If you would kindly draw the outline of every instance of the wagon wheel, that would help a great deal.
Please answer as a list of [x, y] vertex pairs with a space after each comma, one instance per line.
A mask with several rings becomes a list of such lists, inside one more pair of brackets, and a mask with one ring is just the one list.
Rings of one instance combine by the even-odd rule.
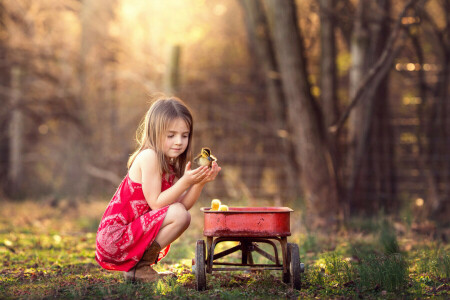
[[289, 264], [290, 264], [289, 260], [287, 259], [285, 263], [284, 261], [283, 264], [286, 263], [288, 266], [288, 270], [285, 274], [283, 271], [282, 278], [283, 282], [287, 284], [289, 284], [291, 279], [289, 268]]
[[283, 266], [286, 266], [287, 272], [285, 273], [283, 267], [282, 279], [284, 283], [288, 284], [291, 282], [290, 267], [290, 252], [288, 247], [285, 243], [286, 249], [286, 254], [284, 259], [283, 260]]
[[302, 271], [299, 254], [299, 248], [297, 244], [292, 243], [288, 243], [287, 247], [288, 255], [288, 262], [290, 266], [290, 282], [293, 288], [299, 290], [301, 289], [301, 271]]
[[206, 249], [205, 245], [204, 240], [198, 240], [196, 245], [195, 260], [196, 267], [195, 268], [196, 288], [199, 292], [206, 289], [206, 283], [205, 262], [205, 255]]

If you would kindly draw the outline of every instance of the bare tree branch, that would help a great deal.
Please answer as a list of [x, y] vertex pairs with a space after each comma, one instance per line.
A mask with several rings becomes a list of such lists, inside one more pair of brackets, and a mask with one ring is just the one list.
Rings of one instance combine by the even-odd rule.
[[122, 180], [122, 178], [118, 176], [118, 175], [111, 171], [99, 168], [90, 164], [86, 164], [84, 167], [85, 171], [90, 175], [94, 177], [102, 179], [112, 183], [114, 185], [118, 185]]
[[419, 0], [410, 0], [405, 6], [398, 18], [395, 26], [389, 38], [383, 53], [361, 82], [354, 96], [351, 100], [349, 105], [336, 123], [328, 128], [330, 132], [337, 133], [342, 127], [349, 116], [351, 111], [362, 97], [368, 85], [372, 83], [375, 78], [384, 76], [390, 68], [391, 63], [400, 50], [402, 45], [395, 47], [394, 46], [400, 34], [402, 28], [406, 28], [402, 25], [402, 21], [409, 9], [416, 5]]

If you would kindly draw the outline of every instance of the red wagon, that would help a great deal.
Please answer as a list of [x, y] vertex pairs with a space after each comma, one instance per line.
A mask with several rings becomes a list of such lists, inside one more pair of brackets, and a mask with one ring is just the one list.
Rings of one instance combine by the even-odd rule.
[[[300, 262], [299, 249], [297, 244], [287, 242], [287, 236], [290, 236], [290, 214], [293, 210], [287, 207], [230, 207], [228, 211], [213, 211], [209, 208], [200, 208], [204, 215], [204, 229], [203, 234], [207, 237], [206, 246], [204, 240], [197, 240], [195, 257], [193, 261], [193, 269], [195, 273], [197, 290], [206, 290], [206, 274], [215, 271], [258, 270], [281, 270], [283, 282], [292, 284], [292, 287], [299, 290], [301, 285], [301, 274], [304, 270], [304, 264]], [[241, 251], [241, 263], [219, 262], [217, 260], [237, 251]], [[226, 241], [240, 242], [236, 246], [215, 254], [216, 245]], [[254, 251], [273, 262], [272, 264], [258, 264], [254, 263], [252, 254]], [[266, 244], [271, 246], [273, 250], [273, 255], [260, 248], [258, 244]], [[280, 261], [277, 246], [277, 241], [281, 248], [282, 261]]]

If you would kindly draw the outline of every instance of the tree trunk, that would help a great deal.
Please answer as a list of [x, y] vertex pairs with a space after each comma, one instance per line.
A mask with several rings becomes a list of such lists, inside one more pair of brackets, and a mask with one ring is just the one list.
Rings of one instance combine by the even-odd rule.
[[[328, 128], [337, 122], [338, 115], [338, 102], [336, 94], [337, 88], [336, 59], [336, 42], [334, 28], [335, 30], [336, 25], [334, 13], [335, 9], [335, 0], [319, 0], [320, 10], [320, 38], [321, 42], [320, 71], [320, 99], [323, 110], [324, 124], [325, 128]], [[333, 168], [336, 170], [340, 170], [340, 162], [337, 139], [338, 141], [338, 136], [334, 133], [327, 131], [327, 141], [333, 164]], [[339, 175], [337, 181], [339, 194], [341, 194], [341, 180]]]
[[[96, 157], [102, 150], [105, 136], [103, 132], [111, 130], [109, 126], [108, 115], [109, 110], [103, 107], [112, 105], [107, 98], [106, 88], [109, 84], [99, 84], [99, 78], [110, 77], [111, 81], [115, 80], [112, 73], [105, 74], [104, 71], [107, 65], [111, 66], [113, 57], [111, 46], [113, 42], [108, 36], [109, 25], [114, 15], [114, 7], [117, 1], [108, 1], [104, 0], [96, 1], [81, 0], [80, 21], [81, 28], [80, 39], [78, 80], [78, 95], [76, 103], [76, 111], [82, 123], [87, 130], [82, 132], [77, 128], [68, 128], [67, 139], [68, 143], [66, 164], [63, 166], [65, 179], [62, 188], [64, 193], [84, 196], [89, 192], [89, 188], [103, 183], [92, 180], [86, 173], [87, 166], [92, 165], [99, 168], [105, 168], [105, 157]], [[74, 182], [73, 178], [78, 178]]]
[[333, 0], [337, 2], [335, 2], [335, 8], [333, 11], [333, 16], [334, 14], [337, 29], [339, 29], [341, 33], [347, 49], [351, 48], [353, 28], [354, 24], [353, 25], [352, 21], [355, 17], [355, 13], [356, 9], [353, 4], [351, 0]]
[[171, 45], [169, 53], [169, 59], [166, 71], [164, 75], [164, 92], [169, 95], [174, 94], [179, 85], [180, 67], [180, 60], [181, 46], [177, 45]]
[[336, 222], [338, 211], [338, 197], [336, 179], [331, 160], [326, 144], [325, 135], [319, 110], [310, 92], [310, 87], [308, 80], [306, 63], [302, 37], [298, 25], [295, 2], [291, 0], [265, 0], [266, 4], [273, 16], [272, 22], [273, 24], [274, 44], [280, 68], [284, 93], [287, 100], [288, 120], [292, 129], [292, 136], [295, 147], [296, 157], [300, 164], [302, 175], [302, 181], [309, 210], [308, 219], [309, 224], [332, 224]]
[[[363, 129], [366, 118], [367, 106], [369, 101], [360, 102], [355, 105], [351, 112], [349, 118], [348, 140], [347, 163], [348, 176], [346, 213], [347, 217], [354, 211], [356, 207], [355, 198], [357, 197], [355, 189], [356, 187], [359, 168], [356, 155], [362, 146], [361, 144], [364, 140]], [[354, 23], [353, 34], [350, 47], [352, 60], [352, 65], [350, 71], [349, 94], [349, 99], [353, 98], [359, 86], [367, 68], [366, 62], [369, 43], [369, 33], [365, 23], [365, 19], [367, 7], [367, 0], [361, 0], [358, 4]]]
[[[336, 81], [336, 66], [335, 62], [336, 58], [336, 46], [334, 30], [335, 24], [333, 15], [334, 5], [334, 0], [319, 0], [320, 6], [320, 38], [321, 42], [320, 71], [320, 80], [321, 102], [324, 114], [324, 122], [327, 129], [337, 121], [338, 109], [336, 95], [336, 90], [337, 86]], [[335, 135], [328, 134], [330, 145], [334, 150], [335, 144]]]
[[23, 166], [24, 126], [24, 117], [20, 107], [21, 98], [20, 87], [21, 70], [17, 67], [12, 68], [11, 81], [11, 96], [10, 101], [12, 109], [9, 130], [9, 140], [10, 144], [9, 149], [9, 158], [8, 177], [9, 181], [8, 188], [8, 194], [13, 197], [19, 197], [20, 195], [23, 179]]
[[[270, 111], [269, 117], [273, 128], [273, 132], [280, 132], [289, 131], [286, 116], [286, 102], [283, 95], [282, 86], [279, 74], [279, 70], [274, 51], [272, 39], [270, 35], [268, 22], [261, 2], [250, 0], [241, 0], [242, 7], [244, 8], [249, 36], [249, 40], [253, 42], [251, 49], [254, 49], [257, 59], [262, 65], [261, 71], [263, 72], [267, 91], [267, 95]], [[296, 160], [292, 156], [293, 146], [287, 136], [280, 136], [280, 142], [277, 151], [281, 156], [282, 167], [277, 169], [277, 176], [280, 187], [287, 185], [291, 187], [298, 187], [298, 172]], [[279, 191], [283, 198], [294, 198], [300, 193], [300, 189], [293, 190], [290, 194], [288, 189]]]
[[[387, 145], [392, 144], [391, 131], [389, 125], [389, 106], [387, 102], [387, 81], [384, 77], [378, 86], [374, 84], [368, 87], [365, 93], [365, 101], [356, 105], [350, 117], [349, 139], [350, 143], [348, 161], [350, 172], [348, 190], [348, 201], [350, 212], [372, 211], [384, 205], [392, 206], [395, 181], [393, 163], [393, 148]], [[354, 62], [351, 72], [351, 87], [350, 92], [352, 96], [359, 84], [363, 74], [367, 72], [376, 62], [381, 55], [386, 43], [389, 30], [388, 24], [390, 4], [388, 0], [381, 0], [373, 1], [363, 0], [359, 2], [354, 31], [354, 39], [352, 45], [352, 58]]]
[[[421, 176], [423, 181], [426, 182], [427, 187], [428, 199], [435, 199], [439, 193], [438, 192], [438, 185], [432, 172], [429, 167], [430, 163], [427, 153], [427, 137], [426, 133], [427, 123], [426, 115], [425, 111], [429, 101], [428, 96], [428, 86], [426, 81], [425, 72], [422, 67], [418, 71], [418, 81], [419, 95], [421, 100], [417, 107], [417, 115], [419, 122], [416, 132], [418, 151], [418, 167], [421, 171]], [[414, 33], [410, 35], [412, 43], [416, 52], [418, 63], [422, 66], [424, 65], [425, 61], [424, 51], [422, 49], [422, 44], [417, 33]]]
[[[68, 144], [66, 149], [67, 153], [67, 159], [64, 168], [64, 175], [65, 179], [62, 188], [62, 192], [72, 195], [85, 196], [88, 192], [89, 186], [92, 181], [86, 174], [86, 166], [93, 160], [98, 161], [102, 160], [93, 158], [95, 154], [92, 150], [93, 145], [102, 138], [101, 135], [97, 137], [94, 136], [97, 131], [89, 131], [96, 126], [95, 121], [99, 117], [104, 118], [103, 111], [96, 110], [96, 105], [103, 100], [97, 89], [99, 85], [92, 84], [92, 79], [97, 78], [101, 63], [101, 52], [96, 53], [97, 44], [105, 37], [101, 35], [106, 32], [108, 22], [104, 18], [102, 9], [108, 10], [103, 1], [97, 1], [81, 0], [80, 21], [81, 25], [79, 58], [78, 81], [78, 96], [75, 104], [78, 115], [82, 123], [89, 132], [89, 134], [85, 134], [76, 128], [68, 128], [67, 138]], [[73, 178], [78, 178], [74, 182]], [[94, 140], [91, 144], [91, 139]]]
[[432, 27], [433, 49], [440, 68], [437, 74], [437, 80], [432, 90], [434, 100], [431, 104], [431, 110], [428, 117], [430, 121], [427, 134], [429, 139], [428, 154], [429, 167], [436, 183], [436, 190], [434, 194], [430, 189], [429, 200], [427, 206], [430, 216], [434, 219], [443, 224], [448, 223], [448, 213], [450, 209], [450, 188], [448, 183], [450, 182], [450, 160], [448, 159], [450, 143], [450, 120], [449, 116], [450, 110], [449, 99], [450, 73], [450, 43], [449, 39], [450, 21], [450, 13], [447, 12], [450, 7], [450, 0], [445, 0], [441, 2], [442, 10], [446, 12], [445, 28], [440, 29], [431, 16], [426, 15], [425, 21]]
[[[10, 118], [10, 113], [5, 104], [10, 101], [8, 92], [11, 82], [10, 76], [11, 72], [7, 57], [7, 41], [5, 35], [1, 35], [0, 38], [0, 88], [0, 103], [2, 103], [0, 110], [0, 194], [5, 190], [7, 186], [9, 158], [9, 138], [8, 129]], [[3, 2], [0, 2], [0, 32], [5, 32], [4, 19], [5, 10]]]
[[[398, 208], [398, 204], [395, 200], [396, 184], [396, 180], [394, 162], [394, 140], [392, 135], [391, 116], [389, 103], [388, 80], [388, 74], [380, 83], [375, 92], [372, 101], [378, 102], [373, 107], [373, 119], [370, 151], [365, 164], [366, 168], [365, 176], [366, 186], [365, 198], [370, 203], [377, 203], [374, 208], [384, 208], [388, 212], [392, 212]], [[372, 67], [383, 53], [390, 31], [389, 26], [390, 0], [378, 0], [372, 2], [371, 10], [374, 14], [373, 21], [370, 26], [371, 40], [369, 60]]]

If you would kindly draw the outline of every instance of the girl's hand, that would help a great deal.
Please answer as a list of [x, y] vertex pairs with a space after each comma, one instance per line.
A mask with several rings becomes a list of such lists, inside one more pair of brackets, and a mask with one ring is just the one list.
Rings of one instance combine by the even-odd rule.
[[191, 162], [189, 161], [186, 165], [184, 174], [180, 180], [183, 180], [190, 186], [198, 183], [205, 179], [208, 173], [208, 167], [205, 166], [199, 167], [193, 170], [191, 168]]
[[211, 169], [208, 171], [204, 179], [200, 182], [198, 183], [202, 184], [206, 184], [208, 182], [215, 180], [216, 176], [217, 176], [221, 169], [222, 168], [218, 166], [217, 162], [213, 162], [212, 165]]

